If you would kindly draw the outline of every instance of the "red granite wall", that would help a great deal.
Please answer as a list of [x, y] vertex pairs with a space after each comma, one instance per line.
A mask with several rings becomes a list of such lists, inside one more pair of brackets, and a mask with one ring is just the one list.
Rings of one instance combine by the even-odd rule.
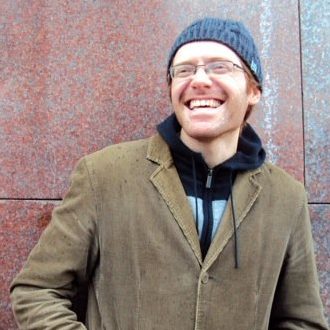
[[283, 167], [294, 176], [305, 183], [309, 196], [322, 295], [326, 312], [330, 315], [329, 260], [330, 183], [329, 140], [330, 117], [329, 112], [329, 62], [330, 26], [329, 19], [330, 6], [328, 1], [288, 0], [189, 1], [179, 0], [130, 1], [96, 0], [34, 0], [28, 1], [0, 0], [0, 249], [0, 329], [7, 330], [16, 329], [10, 309], [8, 294], [9, 283], [18, 271], [50, 218], [52, 208], [58, 203], [68, 187], [68, 177], [75, 163], [82, 155], [119, 141], [144, 137], [154, 132], [154, 126], [171, 112], [165, 81], [166, 54], [177, 33], [195, 18], [206, 15], [219, 16], [243, 20], [255, 35], [264, 64], [265, 84], [262, 103], [253, 116], [252, 121], [263, 138], [270, 160]]

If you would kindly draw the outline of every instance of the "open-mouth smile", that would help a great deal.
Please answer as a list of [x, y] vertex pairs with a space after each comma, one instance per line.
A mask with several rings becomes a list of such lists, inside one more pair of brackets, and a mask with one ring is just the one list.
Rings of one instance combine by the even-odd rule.
[[215, 99], [192, 99], [188, 101], [187, 101], [185, 105], [191, 110], [193, 110], [197, 108], [209, 108], [214, 109], [220, 107], [224, 102], [223, 100]]

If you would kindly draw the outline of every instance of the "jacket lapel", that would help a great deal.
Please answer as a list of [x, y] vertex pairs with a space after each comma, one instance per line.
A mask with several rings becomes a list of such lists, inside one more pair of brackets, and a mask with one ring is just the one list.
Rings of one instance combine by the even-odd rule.
[[[238, 228], [245, 219], [249, 211], [257, 199], [262, 188], [254, 177], [260, 173], [260, 168], [254, 171], [237, 175], [232, 191], [236, 218], [236, 228]], [[223, 250], [227, 243], [232, 237], [234, 233], [231, 201], [229, 199], [227, 205], [223, 218], [219, 228], [212, 242], [204, 261], [203, 268], [209, 268]]]
[[193, 215], [181, 182], [174, 164], [168, 147], [161, 137], [158, 134], [151, 138], [148, 148], [147, 158], [159, 165], [150, 178], [150, 179], [164, 200], [176, 221], [180, 227], [184, 235], [200, 264], [202, 263], [202, 259], [199, 240]]

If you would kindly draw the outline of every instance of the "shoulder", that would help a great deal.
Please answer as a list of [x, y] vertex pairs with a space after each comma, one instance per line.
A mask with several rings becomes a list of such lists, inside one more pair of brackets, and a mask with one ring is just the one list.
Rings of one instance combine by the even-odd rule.
[[133, 141], [124, 142], [108, 146], [84, 157], [86, 164], [95, 168], [104, 168], [104, 167], [122, 164], [127, 164], [133, 161], [137, 161], [141, 159], [146, 158], [147, 150], [150, 138]]
[[[247, 187], [241, 190], [252, 196], [255, 192], [256, 199], [255, 210], [261, 211], [263, 221], [273, 228], [281, 228], [280, 233], [289, 233], [296, 228], [296, 224], [303, 220], [302, 214], [305, 214], [307, 220], [307, 196], [303, 184], [294, 178], [284, 170], [277, 166], [269, 163], [265, 163], [259, 168], [247, 173], [247, 180], [242, 181]], [[253, 189], [250, 188], [252, 184]]]
[[260, 169], [259, 175], [257, 175], [257, 180], [259, 181], [263, 191], [270, 193], [274, 199], [285, 200], [289, 203], [295, 202], [296, 203], [306, 203], [306, 192], [303, 184], [299, 181], [293, 177], [281, 168], [273, 164], [266, 162]]
[[263, 174], [267, 179], [272, 181], [277, 184], [284, 184], [291, 187], [298, 189], [304, 189], [304, 187], [302, 183], [296, 179], [282, 168], [278, 166], [268, 162], [265, 162], [261, 168], [261, 170]]
[[81, 177], [81, 181], [87, 178], [86, 182], [90, 182], [92, 188], [96, 193], [106, 187], [111, 187], [114, 189], [119, 189], [120, 183], [140, 177], [146, 177], [152, 170], [147, 159], [147, 152], [150, 138], [120, 143], [108, 146], [102, 149], [82, 157], [78, 162], [71, 176], [71, 181]]
[[[108, 146], [102, 149], [83, 157], [78, 163], [77, 168], [83, 168], [94, 185], [101, 187], [110, 183], [126, 181], [134, 179], [150, 177], [158, 165], [156, 162], [150, 161], [148, 154], [148, 150], [150, 150], [150, 146], [154, 145], [153, 141], [157, 140], [157, 134], [147, 138], [133, 141], [124, 142]], [[158, 142], [159, 148], [162, 144]]]

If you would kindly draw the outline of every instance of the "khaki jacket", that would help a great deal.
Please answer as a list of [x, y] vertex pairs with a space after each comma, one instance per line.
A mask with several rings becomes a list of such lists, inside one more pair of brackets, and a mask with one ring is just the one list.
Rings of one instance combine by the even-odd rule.
[[[22, 329], [72, 329], [171, 330], [204, 330], [319, 329], [327, 328], [322, 312], [306, 198], [303, 186], [277, 167], [267, 164], [258, 169], [238, 175], [233, 188], [233, 195], [237, 220], [239, 247], [240, 269], [234, 269], [234, 248], [231, 206], [229, 201], [220, 226], [203, 263], [194, 218], [167, 146], [158, 134], [149, 139], [114, 145], [86, 157], [80, 161], [72, 177], [72, 185], [61, 206], [56, 208], [50, 224], [33, 250], [24, 268], [12, 283], [11, 296], [15, 318]], [[70, 299], [76, 292], [77, 283], [89, 281], [89, 293], [86, 327], [77, 321], [74, 313], [70, 311]]]

